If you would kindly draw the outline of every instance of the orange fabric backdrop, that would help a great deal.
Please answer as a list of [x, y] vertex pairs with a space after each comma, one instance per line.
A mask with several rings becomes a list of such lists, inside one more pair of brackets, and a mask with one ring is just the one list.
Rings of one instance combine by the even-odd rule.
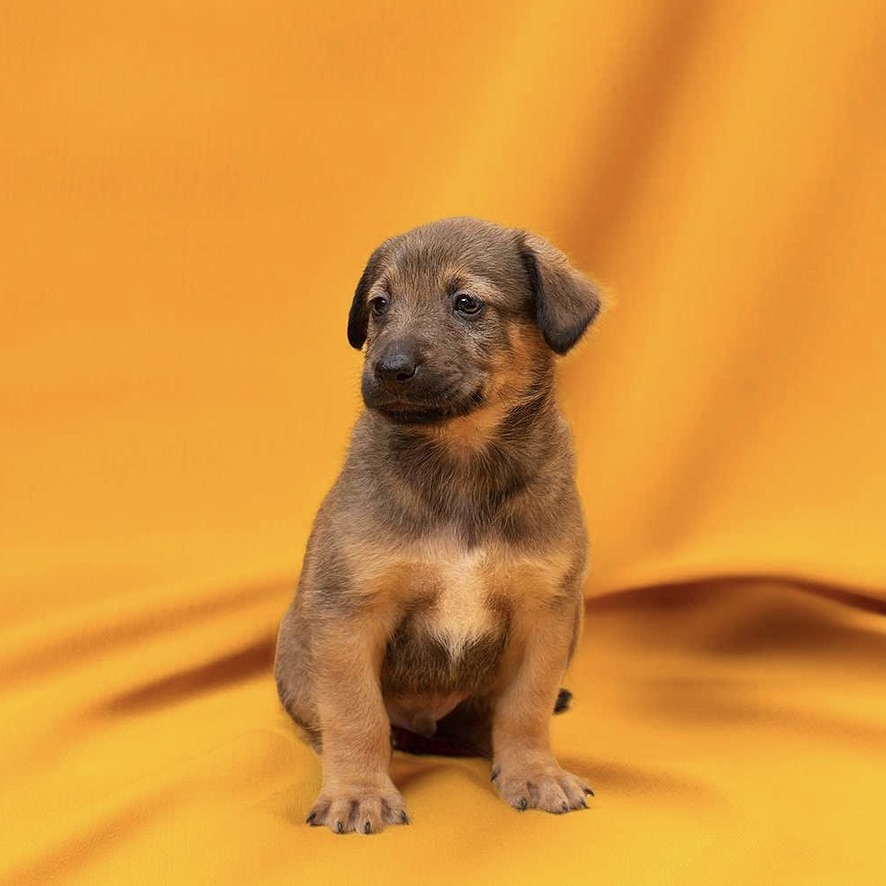
[[[886, 108], [886, 9], [881, 2], [503, 2], [240, 2], [37, 4], [14, 0], [0, 6], [0, 747], [0, 879], [16, 882], [344, 883], [348, 882], [871, 883], [886, 879], [881, 840], [886, 736], [886, 346]], [[319, 783], [319, 765], [278, 708], [269, 668], [275, 628], [292, 592], [312, 515], [338, 468], [357, 409], [360, 357], [345, 344], [345, 312], [365, 258], [381, 238], [428, 219], [466, 213], [541, 231], [609, 286], [617, 304], [561, 370], [562, 401], [577, 437], [579, 477], [595, 548], [585, 637], [569, 680], [576, 708], [553, 725], [559, 755], [598, 788], [592, 811], [562, 818], [515, 814], [493, 796], [483, 762], [396, 757], [394, 771], [415, 823], [377, 838], [339, 838], [301, 825]]]

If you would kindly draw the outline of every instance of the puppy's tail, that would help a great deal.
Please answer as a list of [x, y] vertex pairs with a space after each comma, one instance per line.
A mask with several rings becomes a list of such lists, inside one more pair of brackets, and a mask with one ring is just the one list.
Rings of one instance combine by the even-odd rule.
[[572, 700], [572, 694], [567, 688], [560, 688], [554, 706], [554, 713], [558, 714], [568, 710]]

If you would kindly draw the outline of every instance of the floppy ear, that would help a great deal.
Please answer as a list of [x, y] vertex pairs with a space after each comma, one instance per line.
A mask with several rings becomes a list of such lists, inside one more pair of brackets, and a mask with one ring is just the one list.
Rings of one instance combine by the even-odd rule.
[[367, 337], [369, 316], [369, 306], [367, 300], [367, 293], [377, 278], [385, 244], [381, 244], [370, 257], [358, 283], [352, 302], [349, 314], [347, 332], [349, 342], [352, 347], [358, 350], [362, 349]]
[[538, 324], [548, 347], [561, 356], [573, 347], [596, 317], [602, 305], [601, 296], [593, 283], [572, 267], [564, 254], [539, 236], [522, 231], [520, 250], [521, 257], [529, 279]]

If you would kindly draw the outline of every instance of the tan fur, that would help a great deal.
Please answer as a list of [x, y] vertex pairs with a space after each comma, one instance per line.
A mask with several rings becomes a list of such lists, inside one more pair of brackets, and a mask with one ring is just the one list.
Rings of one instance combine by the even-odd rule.
[[448, 446], [457, 458], [469, 458], [475, 456], [487, 447], [495, 432], [507, 413], [507, 406], [502, 403], [497, 403], [465, 416], [455, 417], [440, 427], [434, 429], [434, 433]]
[[[275, 668], [281, 701], [323, 756], [323, 787], [307, 821], [341, 832], [374, 832], [407, 821], [404, 802], [389, 778], [392, 724], [428, 741], [455, 742], [492, 756], [495, 788], [512, 806], [559, 812], [585, 807], [586, 784], [558, 767], [550, 746], [549, 722], [560, 683], [580, 630], [586, 555], [584, 523], [574, 483], [571, 442], [553, 395], [553, 354], [567, 351], [596, 314], [600, 302], [592, 284], [571, 269], [562, 254], [535, 236], [469, 219], [454, 219], [428, 225], [387, 241], [371, 258], [355, 295], [348, 334], [354, 347], [368, 341], [362, 391], [368, 408], [357, 424], [344, 470], [320, 509], [309, 543], [298, 592], [280, 627]], [[481, 307], [462, 311], [458, 299], [467, 292]]]

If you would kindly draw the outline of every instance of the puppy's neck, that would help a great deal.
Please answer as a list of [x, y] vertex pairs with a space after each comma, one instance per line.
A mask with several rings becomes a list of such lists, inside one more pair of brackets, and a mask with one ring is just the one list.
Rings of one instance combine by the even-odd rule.
[[498, 499], [504, 494], [523, 486], [544, 459], [549, 445], [561, 432], [562, 422], [551, 382], [545, 379], [514, 398], [503, 400], [481, 407], [466, 415], [428, 426], [396, 426], [386, 422], [390, 449], [406, 482], [429, 490], [452, 490], [453, 495], [460, 493], [479, 499], [487, 497]]
[[375, 465], [373, 500], [377, 502], [385, 520], [400, 528], [410, 527], [416, 532], [432, 532], [437, 527], [457, 534], [469, 548], [490, 533], [504, 533], [511, 537], [536, 537], [540, 529], [532, 510], [519, 505], [528, 494], [543, 502], [557, 496], [558, 480], [570, 466], [569, 433], [555, 400], [552, 383], [537, 383], [506, 404], [502, 412], [495, 406], [452, 428], [396, 425], [380, 415], [368, 412], [361, 418], [370, 431], [361, 436], [361, 447], [353, 456]]
[[467, 415], [457, 417], [433, 427], [428, 431], [428, 436], [441, 446], [454, 461], [470, 460], [482, 455], [499, 436], [499, 431], [511, 408], [503, 402], [482, 407]]

